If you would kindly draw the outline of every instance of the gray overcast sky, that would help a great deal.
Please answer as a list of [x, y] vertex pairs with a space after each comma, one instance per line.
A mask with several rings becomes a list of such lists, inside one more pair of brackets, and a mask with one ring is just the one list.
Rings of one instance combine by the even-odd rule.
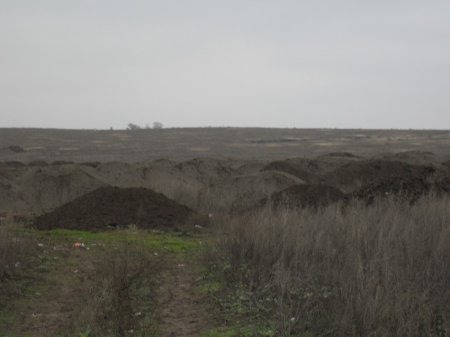
[[141, 125], [159, 120], [166, 126], [254, 126], [287, 127], [391, 128], [433, 128], [450, 129], [450, 0], [444, 0], [332, 0], [271, 0], [160, 0], [64, 0], [0, 0], [0, 127], [124, 128], [130, 121]]

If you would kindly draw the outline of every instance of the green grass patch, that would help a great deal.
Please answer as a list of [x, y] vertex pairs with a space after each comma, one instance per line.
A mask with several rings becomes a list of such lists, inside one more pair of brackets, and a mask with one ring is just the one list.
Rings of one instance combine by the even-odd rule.
[[264, 326], [257, 327], [247, 326], [243, 327], [233, 327], [219, 328], [211, 330], [203, 334], [202, 337], [276, 337], [276, 331], [272, 327]]
[[199, 287], [199, 291], [201, 294], [208, 295], [214, 295], [218, 293], [222, 288], [223, 286], [223, 282], [216, 280], [207, 280], [207, 282], [205, 282]]
[[174, 232], [169, 233], [154, 231], [132, 230], [122, 230], [103, 232], [92, 232], [76, 230], [58, 229], [37, 232], [39, 237], [44, 240], [48, 240], [58, 242], [81, 242], [87, 245], [98, 244], [102, 244], [107, 245], [122, 242], [129, 242], [143, 245], [157, 253], [179, 253], [192, 252], [200, 250], [204, 243], [205, 239], [200, 236], [193, 236]]
[[90, 243], [103, 242], [105, 243], [112, 242], [123, 239], [123, 235], [118, 235], [119, 231], [103, 232], [93, 232], [77, 230], [59, 229], [52, 229], [54, 230], [42, 231], [36, 231], [38, 237], [59, 240], [69, 240], [82, 241], [86, 243]]
[[200, 238], [178, 234], [154, 233], [149, 233], [143, 237], [144, 244], [152, 249], [174, 253], [178, 253], [189, 252], [197, 251], [201, 249], [204, 241]]

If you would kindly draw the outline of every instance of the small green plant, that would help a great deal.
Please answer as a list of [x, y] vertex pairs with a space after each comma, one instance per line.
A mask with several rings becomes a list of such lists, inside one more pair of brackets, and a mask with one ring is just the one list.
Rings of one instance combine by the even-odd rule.
[[91, 337], [91, 334], [90, 329], [86, 329], [86, 331], [84, 332], [80, 332], [78, 337]]
[[251, 326], [244, 326], [242, 327], [237, 327], [219, 328], [211, 330], [202, 335], [202, 337], [273, 337], [277, 336], [274, 328], [262, 326], [257, 327]]

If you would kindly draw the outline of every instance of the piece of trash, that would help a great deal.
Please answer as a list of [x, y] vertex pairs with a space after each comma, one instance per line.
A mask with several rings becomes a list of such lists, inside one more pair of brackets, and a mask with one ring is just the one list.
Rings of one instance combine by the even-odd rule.
[[154, 256], [158, 256], [158, 253], [156, 252], [154, 252]]
[[204, 227], [200, 225], [195, 224], [197, 225], [194, 225], [194, 228], [198, 229], [202, 229]]
[[73, 273], [78, 273], [78, 269], [77, 269], [73, 271], [75, 272]]
[[137, 312], [136, 311], [135, 316], [141, 316], [142, 314], [142, 312]]
[[71, 246], [76, 249], [80, 249], [85, 248], [85, 244], [84, 243], [76, 242]]
[[45, 244], [41, 243], [36, 244], [39, 246], [37, 247], [44, 247], [44, 245]]

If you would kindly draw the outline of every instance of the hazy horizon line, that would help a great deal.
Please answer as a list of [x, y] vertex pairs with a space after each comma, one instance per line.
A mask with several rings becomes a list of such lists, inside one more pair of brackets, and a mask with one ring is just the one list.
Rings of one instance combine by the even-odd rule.
[[107, 128], [76, 128], [54, 127], [42, 127], [4, 126], [0, 126], [0, 130], [9, 129], [43, 130], [52, 130], [75, 131], [127, 131], [132, 132], [155, 131], [182, 129], [263, 129], [286, 130], [370, 130], [377, 131], [375, 130], [396, 131], [450, 131], [450, 129], [442, 128], [381, 128], [359, 127], [361, 128], [353, 127], [289, 127], [263, 126], [172, 126], [159, 128], [147, 127], [140, 127], [139, 129], [119, 128], [115, 128], [111, 127]]

